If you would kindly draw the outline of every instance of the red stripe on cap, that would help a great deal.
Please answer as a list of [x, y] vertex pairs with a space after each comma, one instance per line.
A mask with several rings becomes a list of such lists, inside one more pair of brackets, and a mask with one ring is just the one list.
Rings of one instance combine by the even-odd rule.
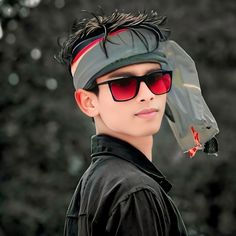
[[[104, 40], [104, 37], [100, 37], [102, 38], [99, 38], [93, 41], [86, 46], [81, 50], [78, 53], [74, 59], [71, 64], [71, 66], [82, 56], [91, 48], [103, 40]], [[127, 30], [128, 29], [121, 29], [119, 30], [118, 30], [114, 32], [108, 34], [108, 36], [113, 36], [118, 34]]]

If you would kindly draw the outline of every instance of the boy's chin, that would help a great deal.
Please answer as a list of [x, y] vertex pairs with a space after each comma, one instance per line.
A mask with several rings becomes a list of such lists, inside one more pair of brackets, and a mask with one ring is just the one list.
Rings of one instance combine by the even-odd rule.
[[136, 132], [137, 133], [133, 136], [139, 136], [139, 137], [143, 136], [144, 137], [148, 136], [152, 136], [158, 133], [160, 129], [160, 126], [156, 127], [152, 129], [148, 130], [147, 129], [142, 131]]

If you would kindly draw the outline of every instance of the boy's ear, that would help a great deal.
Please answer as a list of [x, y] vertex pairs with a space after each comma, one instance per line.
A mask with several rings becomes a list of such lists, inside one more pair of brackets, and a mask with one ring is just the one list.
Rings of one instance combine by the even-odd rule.
[[83, 113], [90, 117], [95, 117], [97, 114], [98, 116], [97, 103], [97, 97], [94, 93], [87, 91], [83, 89], [79, 89], [75, 91], [74, 96], [77, 104]]

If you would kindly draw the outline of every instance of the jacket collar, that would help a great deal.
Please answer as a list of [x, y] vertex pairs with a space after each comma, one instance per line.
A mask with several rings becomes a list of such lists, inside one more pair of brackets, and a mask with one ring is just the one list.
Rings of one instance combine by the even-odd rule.
[[130, 144], [120, 139], [110, 136], [102, 134], [98, 135], [96, 135], [92, 136], [91, 141], [91, 157], [93, 158], [97, 157], [101, 155], [109, 155], [109, 154], [117, 156], [117, 157], [125, 160], [130, 162], [142, 171], [144, 172], [151, 177], [160, 184], [161, 187], [167, 192], [172, 188], [171, 184], [167, 181], [165, 177], [142, 152]]

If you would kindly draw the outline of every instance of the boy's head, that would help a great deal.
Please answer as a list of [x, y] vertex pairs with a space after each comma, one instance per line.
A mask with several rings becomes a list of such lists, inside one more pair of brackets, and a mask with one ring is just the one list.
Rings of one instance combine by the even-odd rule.
[[148, 135], [156, 133], [159, 129], [165, 109], [166, 99], [166, 95], [169, 91], [171, 87], [172, 77], [171, 70], [165, 57], [158, 49], [159, 43], [168, 39], [169, 30], [161, 28], [167, 18], [158, 16], [156, 12], [133, 14], [120, 13], [117, 11], [108, 16], [100, 16], [93, 15], [92, 19], [85, 19], [74, 24], [72, 33], [63, 45], [60, 55], [62, 60], [68, 64], [74, 82], [75, 90], [75, 98], [81, 110], [87, 115], [94, 118], [97, 133], [121, 133], [132, 136]]

